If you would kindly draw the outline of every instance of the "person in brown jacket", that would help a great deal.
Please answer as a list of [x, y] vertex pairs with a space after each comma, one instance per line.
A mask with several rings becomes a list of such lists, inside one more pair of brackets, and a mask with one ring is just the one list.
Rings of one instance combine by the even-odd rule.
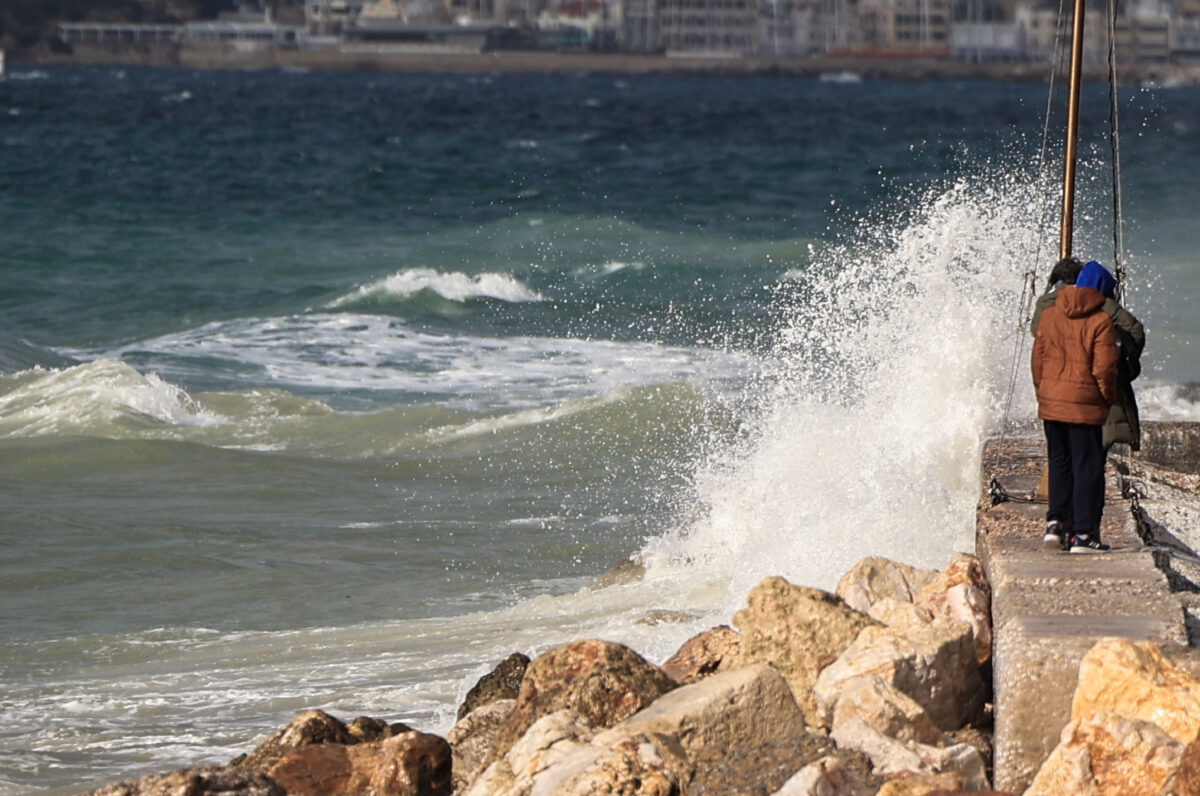
[[1099, 529], [1104, 503], [1104, 453], [1101, 430], [1116, 397], [1118, 352], [1113, 322], [1104, 311], [1105, 296], [1099, 289], [1079, 285], [1098, 284], [1097, 274], [1088, 274], [1089, 268], [1105, 269], [1098, 263], [1088, 263], [1075, 284], [1059, 288], [1055, 302], [1043, 312], [1037, 330], [1032, 359], [1033, 380], [1047, 442], [1049, 479], [1049, 503], [1044, 547], [1058, 550], [1065, 538], [1070, 553], [1104, 552], [1110, 547], [1100, 541]]

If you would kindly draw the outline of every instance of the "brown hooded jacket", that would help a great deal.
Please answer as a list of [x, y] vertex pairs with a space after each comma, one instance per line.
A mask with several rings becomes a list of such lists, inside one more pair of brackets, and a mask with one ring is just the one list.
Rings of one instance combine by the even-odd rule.
[[1055, 303], [1044, 311], [1038, 326], [1032, 360], [1033, 379], [1039, 405], [1039, 417], [1046, 420], [1092, 425], [1104, 425], [1116, 395], [1117, 367], [1117, 349], [1113, 321], [1103, 310], [1105, 298], [1097, 289], [1065, 286], [1059, 289]]

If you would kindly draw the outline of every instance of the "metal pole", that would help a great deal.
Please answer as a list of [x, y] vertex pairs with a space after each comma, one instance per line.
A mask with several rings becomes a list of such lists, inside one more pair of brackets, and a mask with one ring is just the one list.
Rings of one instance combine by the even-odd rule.
[[1060, 248], [1060, 258], [1070, 257], [1072, 253], [1073, 221], [1076, 169], [1079, 105], [1082, 64], [1085, 1], [1075, 0], [1074, 9], [1067, 129], [1065, 147], [1065, 158], [1062, 221]]

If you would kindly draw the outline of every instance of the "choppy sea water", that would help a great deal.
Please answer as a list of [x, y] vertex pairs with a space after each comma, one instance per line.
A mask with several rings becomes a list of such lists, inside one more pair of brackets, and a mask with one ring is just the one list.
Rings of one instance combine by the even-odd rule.
[[[123, 777], [235, 757], [304, 708], [377, 716], [444, 733], [466, 688], [502, 658], [590, 635], [625, 642], [659, 663], [693, 632], [728, 620], [753, 585], [768, 574], [827, 589], [858, 558], [875, 553], [934, 568], [971, 544], [981, 442], [991, 432], [1032, 418], [1025, 334], [1017, 326], [1026, 271], [1045, 275], [1057, 249], [1055, 141], [1041, 154], [1046, 87], [992, 83], [856, 83], [708, 77], [471, 77], [198, 72], [109, 68], [32, 71], [16, 64], [0, 87], [0, 651], [0, 793], [71, 793]], [[1196, 420], [1198, 262], [1194, 207], [1200, 90], [1124, 88], [1121, 98], [1129, 305], [1150, 334], [1140, 392], [1146, 417]], [[1076, 252], [1111, 262], [1106, 92], [1087, 89]], [[629, 556], [646, 565], [642, 582], [592, 591], [593, 577]], [[645, 624], [657, 608], [681, 614], [681, 622]]]

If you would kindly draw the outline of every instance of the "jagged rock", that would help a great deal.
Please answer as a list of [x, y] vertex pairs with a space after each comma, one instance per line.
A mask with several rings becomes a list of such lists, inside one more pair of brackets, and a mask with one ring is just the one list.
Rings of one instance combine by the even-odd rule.
[[827, 739], [808, 732], [801, 712], [784, 678], [770, 666], [761, 664], [717, 674], [668, 693], [621, 724], [600, 733], [592, 744], [606, 748], [625, 738], [637, 736], [658, 739], [660, 756], [670, 761], [676, 754], [685, 760], [689, 772], [680, 772], [680, 782], [687, 794], [768, 793], [778, 788], [801, 767], [833, 751]]
[[570, 709], [563, 709], [539, 718], [530, 727], [503, 756], [494, 761], [471, 783], [463, 796], [525, 796], [530, 793], [538, 776], [566, 757], [569, 753], [586, 745], [595, 736], [595, 728], [583, 717]]
[[84, 796], [288, 796], [284, 787], [261, 771], [240, 767], [205, 766], [162, 774], [150, 775], [137, 780], [120, 782], [90, 792]]
[[451, 747], [439, 736], [413, 731], [380, 741], [353, 745], [330, 743], [304, 746], [284, 757], [269, 770], [268, 774], [285, 788], [288, 796], [438, 796], [451, 796]]
[[496, 700], [516, 698], [530, 660], [527, 655], [517, 652], [512, 654], [487, 674], [480, 678], [468, 692], [458, 709], [456, 718], [460, 719], [481, 706]]
[[928, 608], [936, 618], [949, 618], [964, 622], [972, 627], [974, 635], [978, 664], [982, 665], [990, 660], [992, 643], [991, 614], [991, 588], [982, 565], [977, 556], [963, 553], [955, 553], [946, 569], [938, 573], [932, 581], [926, 585], [914, 599], [915, 604]]
[[946, 743], [950, 745], [964, 743], [974, 748], [979, 752], [987, 770], [992, 770], [994, 759], [994, 753], [993, 738], [991, 734], [972, 727], [967, 727], [946, 733], [947, 739]]
[[1159, 647], [1152, 642], [1133, 642], [1122, 639], [1103, 639], [1091, 648], [1080, 663], [1078, 683], [1072, 704], [1071, 719], [1084, 719], [1099, 711], [1111, 711], [1131, 719], [1151, 721], [1182, 744], [1189, 744], [1200, 731], [1200, 683], [1189, 673], [1164, 657]]
[[840, 749], [853, 749], [866, 754], [875, 766], [875, 773], [888, 777], [910, 772], [920, 774], [934, 774], [951, 772], [961, 776], [968, 790], [977, 791], [989, 788], [984, 762], [976, 749], [964, 743], [942, 748], [910, 742], [904, 743], [888, 737], [859, 719], [852, 719], [839, 726], [831, 736]]
[[285, 756], [304, 746], [332, 743], [341, 744], [350, 744], [356, 741], [342, 721], [320, 710], [311, 710], [299, 714], [294, 720], [271, 736], [238, 762], [241, 766], [266, 771]]
[[852, 608], [865, 614], [878, 599], [886, 597], [902, 602], [912, 602], [923, 587], [933, 580], [938, 573], [934, 571], [917, 569], [911, 566], [880, 557], [873, 556], [862, 559], [843, 575], [836, 587], [836, 593]]
[[389, 724], [383, 720], [364, 716], [359, 716], [347, 725], [347, 731], [355, 743], [361, 743], [378, 741], [408, 732], [414, 731], [411, 727], [402, 723]]
[[807, 765], [789, 779], [773, 796], [870, 796], [870, 792], [860, 778], [837, 757], [828, 756]]
[[502, 699], [483, 705], [460, 719], [446, 736], [447, 742], [451, 745], [453, 757], [452, 776], [453, 791], [459, 792], [476, 777], [493, 744], [495, 734], [504, 718], [515, 704], [515, 699]]
[[902, 742], [910, 741], [933, 746], [943, 746], [948, 739], [933, 723], [927, 712], [913, 699], [897, 690], [878, 676], [873, 675], [852, 681], [839, 697], [834, 707], [832, 725], [835, 731], [842, 724], [851, 720], [861, 720], [881, 733]]
[[913, 626], [927, 624], [933, 621], [933, 614], [928, 608], [909, 602], [900, 601], [889, 597], [881, 597], [871, 605], [867, 615], [886, 626], [902, 629]]
[[768, 663], [784, 675], [808, 723], [816, 725], [820, 719], [810, 693], [819, 672], [837, 659], [865, 627], [878, 625], [875, 621], [846, 605], [840, 597], [817, 589], [796, 586], [779, 577], [767, 577], [748, 594], [747, 607], [734, 614], [733, 621], [742, 633], [738, 653], [723, 660], [718, 669], [725, 671], [760, 663]]
[[979, 673], [971, 629], [962, 623], [941, 619], [930, 624], [901, 630], [879, 626], [866, 628], [835, 662], [824, 669], [816, 680], [813, 691], [819, 719], [828, 725], [832, 720], [834, 708], [840, 696], [855, 679], [876, 675], [902, 693], [906, 694], [923, 707], [938, 728], [946, 732], [963, 726], [983, 705], [986, 690]]
[[877, 792], [876, 796], [943, 796], [943, 794], [962, 793], [964, 786], [962, 777], [952, 772], [946, 772], [938, 774], [932, 774], [903, 776], [890, 780]]
[[959, 584], [969, 584], [980, 590], [990, 605], [991, 588], [981, 562], [976, 555], [958, 552], [953, 555], [949, 564], [945, 569], [935, 573], [933, 578], [923, 586], [912, 601], [919, 604], [927, 604], [931, 596], [944, 592]]
[[933, 592], [923, 596], [924, 603], [929, 609], [935, 618], [946, 618], [962, 622], [970, 626], [973, 634], [977, 663], [981, 666], [991, 660], [992, 636], [990, 602], [982, 590], [971, 584], [959, 583], [942, 592]]
[[659, 668], [649, 663], [628, 647], [610, 642], [589, 640], [576, 642], [548, 651], [531, 662], [526, 670], [516, 703], [498, 728], [493, 748], [487, 759], [489, 763], [504, 755], [537, 719], [564, 708], [577, 712], [595, 726], [609, 727], [631, 716], [677, 685]]
[[683, 684], [694, 682], [716, 672], [722, 661], [737, 653], [740, 637], [738, 633], [726, 625], [720, 625], [694, 636], [683, 644], [661, 667], [665, 673], [678, 683]]
[[1084, 720], [1074, 719], [1064, 728], [1060, 742], [1039, 770], [1023, 796], [1061, 796], [1065, 794], [1086, 794], [1090, 796], [1159, 796], [1168, 780], [1180, 767], [1184, 746], [1153, 723], [1139, 719], [1128, 719], [1118, 714], [1101, 710]]

